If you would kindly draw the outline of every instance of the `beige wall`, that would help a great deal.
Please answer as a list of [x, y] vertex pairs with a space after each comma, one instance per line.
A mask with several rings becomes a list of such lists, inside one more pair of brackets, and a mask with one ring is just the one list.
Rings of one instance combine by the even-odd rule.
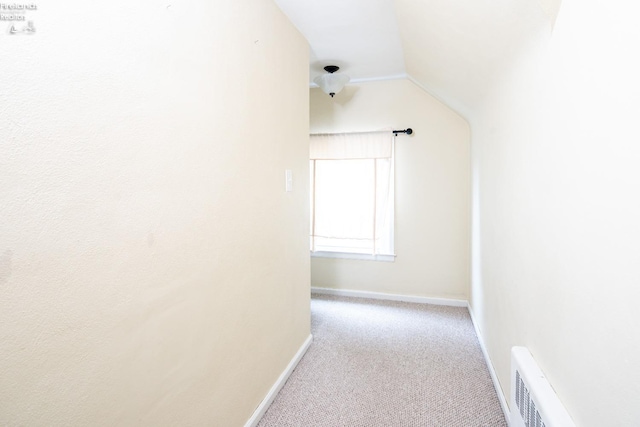
[[523, 345], [529, 348], [578, 426], [640, 426], [640, 345], [638, 301], [640, 297], [640, 131], [637, 124], [640, 113], [640, 63], [636, 60], [640, 38], [636, 7], [622, 0], [615, 0], [604, 5], [594, 0], [564, 0], [552, 35], [547, 22], [541, 22], [540, 31], [525, 44], [472, 122], [474, 171], [474, 255], [472, 306], [505, 394], [509, 395], [509, 352], [512, 345]]
[[[153, 426], [243, 426], [309, 334], [308, 179], [308, 46], [272, 1], [240, 0], [211, 2], [190, 0], [181, 2], [63, 1], [31, 13], [37, 33], [30, 36], [8, 36], [2, 27], [0, 51], [0, 289], [0, 425], [57, 426]], [[294, 192], [284, 193], [284, 169], [294, 170]]]
[[411, 136], [402, 135], [397, 138], [396, 151], [396, 177], [395, 246], [397, 257], [394, 263], [370, 261], [318, 258], [311, 258], [312, 286], [419, 296], [467, 299], [469, 286], [470, 240], [470, 162], [469, 129], [465, 120], [408, 80], [394, 80], [349, 85], [333, 99], [318, 89], [311, 89], [311, 132], [337, 132], [377, 130], [390, 127], [403, 129], [410, 126], [416, 132]]

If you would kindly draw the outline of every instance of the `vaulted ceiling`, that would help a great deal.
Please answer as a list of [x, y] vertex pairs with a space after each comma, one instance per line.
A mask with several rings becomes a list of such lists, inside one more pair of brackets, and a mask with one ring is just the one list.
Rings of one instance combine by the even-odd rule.
[[561, 0], [322, 0], [274, 0], [306, 38], [310, 46], [310, 84], [315, 76], [324, 73], [323, 66], [336, 65], [356, 83], [360, 81], [406, 77], [466, 117], [478, 106], [507, 62], [512, 60], [529, 35], [537, 31], [551, 31]]

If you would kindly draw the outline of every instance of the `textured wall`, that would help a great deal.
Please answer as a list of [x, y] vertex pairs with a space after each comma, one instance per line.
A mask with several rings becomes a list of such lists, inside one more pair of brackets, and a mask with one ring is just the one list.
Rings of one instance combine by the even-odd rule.
[[[272, 2], [259, 0], [155, 2], [96, 1], [67, 1], [44, 5], [31, 15], [37, 31], [33, 36], [0, 34], [0, 294], [0, 425], [122, 425], [243, 425], [309, 334], [308, 185], [308, 45]], [[284, 169], [294, 170], [294, 192], [284, 193]]]
[[396, 259], [394, 263], [343, 259], [311, 258], [312, 286], [420, 296], [467, 299], [470, 279], [470, 136], [467, 122], [451, 110], [408, 80], [395, 80], [349, 85], [333, 99], [318, 89], [311, 89], [311, 132], [371, 131], [390, 127], [402, 129], [410, 126], [416, 132], [411, 136], [402, 135], [397, 138], [396, 148], [395, 241]]
[[527, 346], [578, 426], [640, 426], [640, 335], [635, 331], [640, 319], [637, 303], [640, 297], [640, 191], [640, 133], [637, 123], [640, 110], [640, 67], [635, 54], [640, 44], [640, 29], [636, 21], [638, 7], [624, 1], [608, 2], [606, 6], [592, 0], [564, 0], [552, 35], [547, 17], [541, 14], [539, 29], [520, 49], [471, 123], [473, 136], [474, 192], [474, 256], [472, 306], [505, 394], [509, 396], [509, 352], [512, 345]]

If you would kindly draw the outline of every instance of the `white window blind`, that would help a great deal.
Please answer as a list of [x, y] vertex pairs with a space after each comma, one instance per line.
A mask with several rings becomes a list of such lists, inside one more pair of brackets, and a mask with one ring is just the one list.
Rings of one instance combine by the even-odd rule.
[[311, 251], [353, 254], [394, 255], [393, 238], [394, 213], [393, 174], [394, 134], [390, 132], [349, 133], [343, 134], [315, 134], [310, 137], [311, 209]]

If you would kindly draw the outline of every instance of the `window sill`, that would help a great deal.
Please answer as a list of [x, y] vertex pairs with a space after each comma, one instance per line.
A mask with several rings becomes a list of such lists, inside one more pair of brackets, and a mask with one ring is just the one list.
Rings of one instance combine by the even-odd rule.
[[348, 253], [340, 252], [318, 251], [310, 252], [312, 259], [313, 257], [322, 258], [333, 258], [342, 259], [363, 260], [374, 261], [391, 262], [395, 262], [396, 255], [383, 255], [379, 254], [375, 255], [370, 254]]

